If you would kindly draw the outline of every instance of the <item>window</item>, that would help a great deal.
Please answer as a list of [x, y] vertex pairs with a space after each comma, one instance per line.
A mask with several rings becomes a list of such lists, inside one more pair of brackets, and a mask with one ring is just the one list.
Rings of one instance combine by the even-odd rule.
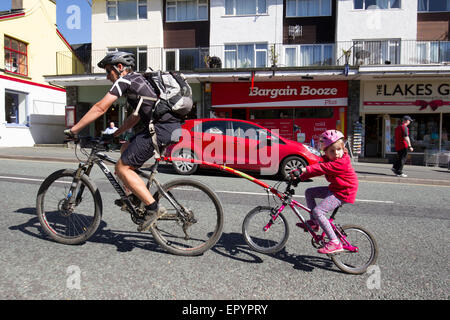
[[262, 67], [266, 67], [267, 63], [267, 56], [268, 44], [230, 44], [225, 46], [225, 68], [239, 68]]
[[147, 48], [145, 47], [125, 47], [123, 48], [110, 48], [109, 47], [108, 52], [112, 52], [119, 51], [128, 52], [134, 54], [136, 61], [136, 63], [135, 70], [140, 71], [145, 71], [147, 68]]
[[418, 0], [418, 11], [421, 12], [441, 12], [450, 11], [450, 0]]
[[18, 124], [27, 125], [26, 94], [7, 90], [5, 90], [5, 117], [6, 123], [11, 124]]
[[226, 131], [227, 123], [226, 121], [205, 121], [195, 126], [193, 129], [194, 132], [201, 132], [205, 133], [214, 134], [225, 135]]
[[186, 48], [182, 49], [165, 49], [165, 70], [179, 70], [190, 71], [204, 66], [204, 58], [209, 55], [209, 48]]
[[416, 45], [417, 49], [417, 62], [420, 64], [435, 63], [450, 62], [450, 41], [418, 41]]
[[249, 15], [262, 14], [266, 14], [267, 12], [266, 0], [225, 0], [225, 15]]
[[118, 1], [106, 1], [108, 20], [128, 20], [147, 19], [147, 0], [122, 0]]
[[362, 41], [354, 41], [354, 64], [360, 65], [363, 64], [375, 65], [380, 64], [384, 64], [388, 62], [392, 64], [400, 64], [400, 40], [380, 40], [382, 41], [374, 40], [364, 40]]
[[401, 0], [354, 0], [354, 9], [365, 9], [363, 10], [372, 9], [384, 9], [401, 8]]
[[[409, 126], [409, 132], [414, 152], [426, 152], [426, 150], [433, 150], [439, 149], [440, 133], [440, 114], [414, 114], [414, 121]], [[395, 152], [395, 128], [401, 123], [402, 115], [390, 115], [390, 122], [391, 152]], [[444, 131], [445, 126], [443, 121], [442, 131]]]
[[334, 44], [312, 44], [310, 45], [305, 45], [289, 46], [285, 48], [285, 62], [286, 66], [309, 66], [332, 65], [334, 60], [333, 54]]
[[240, 138], [245, 138], [254, 140], [265, 141], [270, 137], [272, 143], [279, 143], [279, 139], [275, 136], [270, 134], [267, 130], [254, 125], [250, 124], [244, 122], [232, 121], [232, 128], [234, 136]]
[[204, 20], [208, 20], [208, 0], [184, 0], [172, 1], [168, 0], [166, 3], [166, 21], [169, 22], [191, 21]]
[[18, 40], [5, 36], [4, 39], [5, 68], [7, 71], [27, 76], [28, 75], [27, 50], [27, 44]]
[[319, 16], [331, 16], [331, 0], [287, 0], [286, 5], [286, 17], [298, 17]]
[[315, 107], [317, 108], [296, 108], [295, 111], [295, 118], [299, 119], [308, 118], [319, 118], [317, 119], [324, 118], [333, 118], [334, 114], [334, 112], [333, 108]]

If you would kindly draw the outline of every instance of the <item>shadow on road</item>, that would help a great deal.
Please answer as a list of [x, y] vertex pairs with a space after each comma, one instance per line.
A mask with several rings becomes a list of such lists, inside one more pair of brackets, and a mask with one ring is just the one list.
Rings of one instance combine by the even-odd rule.
[[[341, 272], [332, 268], [334, 265], [330, 259], [317, 256], [307, 256], [294, 254], [287, 252], [285, 248], [276, 254], [266, 255], [253, 252], [244, 241], [242, 234], [238, 233], [223, 233], [220, 239], [212, 249], [210, 250], [227, 258], [246, 263], [264, 263], [263, 257], [274, 258], [292, 264], [294, 269], [310, 272], [317, 268], [324, 269], [330, 271]], [[107, 224], [102, 220], [97, 231], [87, 242], [91, 242], [112, 245], [116, 246], [118, 252], [129, 252], [136, 248], [167, 254], [154, 240], [150, 234], [145, 234], [137, 232], [107, 229]], [[53, 241], [43, 230], [37, 217], [35, 208], [20, 208], [14, 212], [34, 216], [26, 222], [18, 225], [9, 227], [10, 230], [18, 230], [25, 234], [42, 240]]]
[[[107, 223], [102, 220], [95, 234], [88, 239], [87, 242], [91, 242], [108, 244], [116, 246], [118, 252], [127, 252], [137, 248], [154, 251], [162, 253], [165, 253], [153, 239], [150, 234], [145, 234], [137, 232], [107, 229]], [[34, 216], [31, 219], [24, 223], [14, 226], [9, 227], [10, 230], [18, 230], [30, 236], [43, 240], [53, 241], [44, 231], [41, 226], [38, 218], [36, 215], [36, 208], [21, 208], [15, 211], [15, 212]], [[82, 243], [78, 245], [84, 245]]]
[[294, 269], [311, 272], [316, 268], [322, 269], [339, 273], [343, 273], [335, 268], [334, 267], [334, 263], [328, 258], [317, 256], [307, 256], [294, 254], [287, 252], [285, 248], [275, 254], [266, 255], [254, 252], [244, 241], [242, 234], [238, 233], [223, 233], [218, 242], [211, 250], [223, 256], [239, 261], [249, 263], [263, 263], [264, 261], [261, 257], [273, 258], [292, 264]]

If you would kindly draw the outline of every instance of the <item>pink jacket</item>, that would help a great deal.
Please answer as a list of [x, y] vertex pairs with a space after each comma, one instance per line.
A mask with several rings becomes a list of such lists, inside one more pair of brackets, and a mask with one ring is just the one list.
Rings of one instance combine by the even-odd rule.
[[339, 199], [348, 203], [354, 203], [355, 201], [358, 188], [358, 178], [351, 164], [351, 161], [349, 155], [345, 153], [343, 157], [334, 161], [330, 161], [326, 156], [323, 157], [325, 162], [321, 163], [317, 163], [306, 167], [306, 172], [301, 175], [301, 180], [305, 180], [309, 178], [324, 175], [327, 181], [330, 182], [329, 189]]

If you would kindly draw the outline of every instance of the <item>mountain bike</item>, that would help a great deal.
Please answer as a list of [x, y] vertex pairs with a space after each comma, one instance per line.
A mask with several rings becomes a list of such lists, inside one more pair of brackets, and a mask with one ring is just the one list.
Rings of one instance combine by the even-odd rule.
[[[134, 195], [127, 196], [123, 187], [104, 162], [114, 164], [118, 162], [102, 152], [106, 150], [107, 144], [111, 143], [111, 139], [87, 137], [76, 139], [75, 154], [80, 162], [77, 169], [62, 169], [51, 174], [44, 180], [39, 189], [36, 202], [37, 214], [41, 225], [46, 234], [59, 243], [73, 245], [85, 242], [95, 233], [101, 222], [103, 209], [101, 193], [90, 176], [94, 164], [99, 167], [120, 197], [123, 211], [127, 211], [135, 224], [139, 225], [144, 221], [145, 211], [144, 204]], [[155, 159], [154, 163], [150, 168], [148, 173], [139, 168], [134, 171], [147, 182], [147, 188], [152, 191], [152, 187], [156, 188], [153, 195], [156, 201], [167, 209], [167, 213], [160, 217], [150, 229], [155, 241], [163, 248], [172, 254], [188, 256], [192, 256], [201, 254], [216, 244], [222, 234], [223, 222], [223, 210], [220, 200], [215, 192], [202, 182], [192, 179], [178, 179], [162, 184], [156, 179], [157, 169], [161, 159]], [[78, 143], [82, 153], [88, 158], [84, 161], [80, 160], [77, 155]]]
[[[290, 179], [287, 183], [285, 191], [281, 192], [274, 187], [267, 186], [267, 190], [274, 194], [277, 198], [281, 200], [281, 205], [275, 206], [260, 206], [256, 207], [249, 212], [244, 219], [242, 226], [242, 233], [247, 244], [254, 250], [261, 253], [270, 254], [278, 252], [284, 248], [289, 236], [289, 228], [288, 221], [282, 213], [285, 208], [289, 206], [306, 228], [312, 237], [311, 242], [315, 248], [320, 248], [324, 246], [328, 239], [325, 233], [315, 233], [302, 216], [298, 208], [302, 209], [310, 213], [310, 209], [293, 199], [295, 183]], [[378, 245], [373, 235], [363, 227], [355, 225], [343, 225], [335, 224], [334, 220], [339, 208], [338, 206], [333, 212], [329, 220], [332, 227], [338, 238], [343, 245], [344, 251], [339, 253], [328, 255], [337, 267], [344, 272], [352, 274], [361, 274], [365, 273], [368, 267], [376, 262], [378, 255]]]

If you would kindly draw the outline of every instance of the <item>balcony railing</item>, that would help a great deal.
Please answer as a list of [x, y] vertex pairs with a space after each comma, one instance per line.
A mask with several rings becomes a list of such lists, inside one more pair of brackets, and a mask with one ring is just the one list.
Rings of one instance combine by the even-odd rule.
[[[344, 66], [347, 62], [350, 66], [391, 64], [395, 65], [413, 65], [450, 63], [450, 41], [423, 41], [390, 39], [392, 40], [362, 40], [332, 43], [312, 44], [270, 44], [266, 43], [244, 44], [233, 44], [200, 48], [176, 48], [172, 49], [148, 47], [120, 48], [134, 53], [137, 58], [137, 70], [144, 71], [149, 67], [155, 70], [180, 70], [186, 72], [207, 68], [233, 69], [283, 67], [290, 68], [305, 67], [303, 68], [313, 67]], [[67, 52], [57, 52], [57, 75], [103, 73], [103, 69], [98, 68], [97, 63], [111, 50], [93, 50], [90, 59], [81, 59], [86, 62], [82, 64]]]

